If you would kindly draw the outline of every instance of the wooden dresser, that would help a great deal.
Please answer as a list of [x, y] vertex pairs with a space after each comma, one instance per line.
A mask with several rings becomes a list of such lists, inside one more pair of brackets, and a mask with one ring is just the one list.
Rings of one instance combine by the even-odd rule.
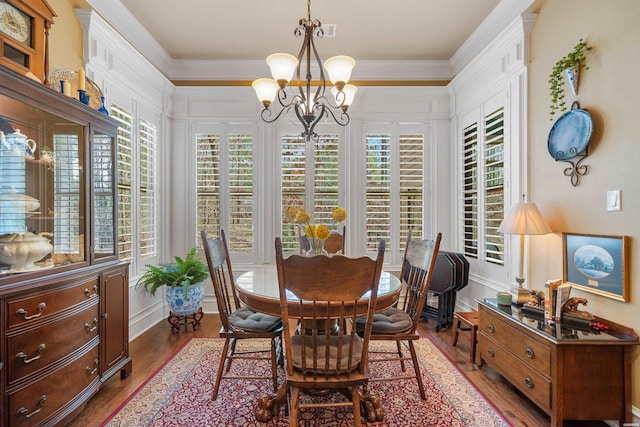
[[80, 412], [105, 380], [118, 373], [125, 378], [132, 370], [128, 346], [128, 264], [120, 261], [117, 254], [117, 190], [116, 149], [117, 121], [75, 100], [0, 65], [0, 426], [62, 426]]
[[632, 421], [631, 382], [631, 347], [639, 343], [637, 335], [629, 328], [598, 318], [597, 320], [611, 328], [608, 332], [594, 333], [587, 327], [549, 324], [542, 316], [524, 314], [521, 309], [514, 306], [499, 306], [495, 299], [478, 300], [479, 322], [478, 339], [479, 367], [485, 363], [497, 371], [551, 417], [551, 426], [563, 426], [563, 420], [619, 420], [621, 424]]

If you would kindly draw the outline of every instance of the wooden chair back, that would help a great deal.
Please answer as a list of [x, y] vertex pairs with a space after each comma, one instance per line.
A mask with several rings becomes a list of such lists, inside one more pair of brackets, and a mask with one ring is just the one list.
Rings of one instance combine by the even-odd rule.
[[[281, 307], [284, 329], [284, 340], [287, 357], [286, 362], [288, 376], [293, 375], [295, 370], [306, 376], [311, 375], [314, 381], [329, 380], [329, 378], [356, 372], [362, 374], [366, 372], [368, 348], [374, 311], [377, 299], [377, 290], [383, 262], [385, 246], [384, 240], [380, 241], [377, 258], [373, 261], [370, 257], [350, 258], [340, 255], [330, 257], [320, 256], [308, 257], [297, 255], [283, 258], [281, 238], [276, 238], [275, 245]], [[354, 328], [344, 326], [354, 324], [358, 315], [367, 315], [367, 322], [364, 335], [360, 339]], [[291, 330], [290, 318], [299, 319], [299, 331]]]
[[439, 232], [435, 240], [411, 240], [411, 231], [409, 231], [400, 277], [404, 280], [403, 300], [399, 308], [406, 312], [412, 320], [412, 329], [408, 332], [413, 333], [415, 332], [426, 300], [438, 253], [442, 235]]
[[[338, 254], [336, 253], [344, 254], [346, 234], [346, 226], [342, 226], [342, 233], [336, 232], [331, 233], [325, 242], [324, 247], [328, 254]], [[310, 249], [309, 243], [302, 226], [298, 226], [298, 234], [299, 240], [300, 254], [303, 255]]]
[[201, 235], [203, 245], [212, 281], [220, 318], [222, 325], [225, 330], [231, 330], [232, 328], [228, 320], [228, 316], [240, 307], [240, 301], [236, 291], [226, 238], [224, 230], [220, 229], [220, 238], [214, 238], [208, 237], [206, 231], [202, 230]]

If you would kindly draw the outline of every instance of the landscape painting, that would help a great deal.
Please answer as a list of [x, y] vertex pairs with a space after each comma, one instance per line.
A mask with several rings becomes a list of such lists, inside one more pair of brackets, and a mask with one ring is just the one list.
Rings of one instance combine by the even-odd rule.
[[575, 288], [598, 294], [623, 301], [629, 301], [628, 277], [626, 257], [627, 253], [627, 236], [611, 236], [580, 234], [563, 233], [563, 281], [571, 283]]

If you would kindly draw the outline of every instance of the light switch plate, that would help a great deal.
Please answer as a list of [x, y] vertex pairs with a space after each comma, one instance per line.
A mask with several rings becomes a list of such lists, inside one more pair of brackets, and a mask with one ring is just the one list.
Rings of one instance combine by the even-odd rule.
[[607, 192], [607, 210], [610, 211], [620, 211], [621, 209], [621, 195], [620, 190], [613, 190]]

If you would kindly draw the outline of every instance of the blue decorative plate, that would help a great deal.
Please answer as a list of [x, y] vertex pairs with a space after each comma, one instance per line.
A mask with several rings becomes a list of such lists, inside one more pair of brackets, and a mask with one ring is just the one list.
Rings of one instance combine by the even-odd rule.
[[548, 150], [551, 156], [556, 160], [567, 160], [575, 157], [580, 153], [587, 148], [593, 131], [593, 124], [591, 116], [586, 110], [575, 108], [563, 114], [555, 123], [550, 131], [548, 139]]

